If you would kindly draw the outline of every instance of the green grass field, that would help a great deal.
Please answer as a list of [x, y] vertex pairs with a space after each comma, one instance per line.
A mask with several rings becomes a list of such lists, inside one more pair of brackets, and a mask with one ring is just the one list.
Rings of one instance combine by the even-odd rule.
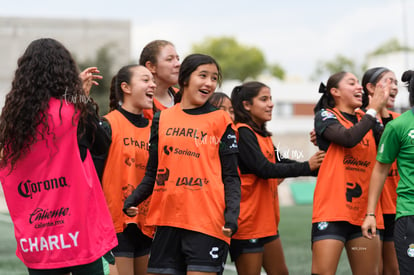
[[[310, 274], [311, 268], [311, 245], [310, 241], [311, 219], [312, 208], [311, 205], [296, 206], [282, 207], [281, 211], [280, 234], [289, 271], [291, 275], [299, 275]], [[16, 244], [13, 233], [13, 226], [8, 216], [4, 214], [0, 214], [0, 275], [20, 275], [27, 274], [27, 270], [25, 267], [15, 255]], [[344, 250], [336, 275], [340, 275], [351, 274]], [[225, 275], [231, 275], [236, 274], [234, 266], [229, 262], [226, 267]]]

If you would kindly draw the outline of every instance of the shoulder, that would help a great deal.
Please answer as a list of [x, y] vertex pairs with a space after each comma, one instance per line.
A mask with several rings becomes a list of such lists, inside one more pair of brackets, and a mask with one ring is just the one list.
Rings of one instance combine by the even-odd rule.
[[117, 117], [121, 114], [118, 110], [115, 109], [115, 110], [110, 111], [109, 113], [103, 116], [105, 119], [109, 120], [113, 119]]
[[246, 140], [253, 141], [257, 142], [258, 138], [258, 136], [250, 126], [246, 124], [242, 123], [238, 123], [236, 126], [237, 128], [237, 132], [238, 138], [244, 141]]
[[329, 109], [320, 109], [315, 115], [315, 120], [323, 121], [330, 120], [337, 120], [336, 114], [335, 114], [333, 110]]
[[385, 130], [386, 130], [390, 131], [391, 127], [393, 130], [391, 131], [398, 131], [402, 132], [409, 131], [414, 128], [414, 115], [413, 111], [410, 110], [403, 113], [399, 116], [388, 122], [385, 128]]

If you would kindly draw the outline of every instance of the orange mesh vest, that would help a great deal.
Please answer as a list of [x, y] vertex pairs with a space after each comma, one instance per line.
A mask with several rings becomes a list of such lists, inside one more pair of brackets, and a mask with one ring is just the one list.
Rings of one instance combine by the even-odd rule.
[[[280, 219], [277, 186], [277, 179], [265, 179], [257, 177], [255, 174], [243, 174], [239, 173], [241, 181], [241, 192], [240, 213], [238, 221], [239, 226], [237, 233], [231, 237], [234, 239], [247, 239], [260, 238], [277, 234], [277, 227]], [[249, 126], [246, 124], [240, 123], [236, 125], [237, 129], [244, 127], [251, 129], [256, 135], [260, 149], [263, 154], [270, 162], [275, 163], [276, 161], [275, 153], [273, 143], [271, 137], [264, 137], [258, 134]]]
[[[314, 194], [312, 222], [333, 221], [346, 221], [354, 225], [361, 226], [365, 217], [367, 206], [369, 184], [372, 170], [375, 164], [376, 152], [376, 143], [371, 129], [358, 144], [351, 148], [346, 148], [332, 142], [328, 149], [319, 171]], [[339, 122], [345, 127], [349, 128], [353, 126], [352, 122], [347, 120], [336, 108], [327, 111], [334, 113]], [[378, 207], [376, 212], [377, 220], [377, 227], [383, 229], [382, 209]], [[359, 122], [364, 113], [359, 110], [356, 113]]]
[[111, 213], [116, 232], [122, 232], [128, 223], [137, 223], [142, 232], [151, 238], [155, 229], [151, 226], [145, 226], [145, 222], [149, 204], [150, 198], [138, 206], [139, 210], [139, 214], [135, 217], [131, 218], [124, 214], [122, 210], [125, 199], [133, 192], [144, 176], [147, 162], [149, 155], [148, 151], [151, 122], [148, 126], [141, 128], [135, 126], [116, 109], [105, 116], [111, 125], [112, 133], [112, 142], [108, 154], [102, 179], [102, 184], [107, 203]]
[[[386, 179], [383, 190], [381, 194], [380, 201], [383, 213], [386, 214], [395, 214], [396, 212], [396, 205], [397, 195], [396, 190], [398, 183], [400, 177], [399, 176], [397, 166], [397, 161], [395, 161], [391, 166], [388, 176]], [[394, 119], [400, 115], [401, 114], [390, 111], [387, 111], [392, 115], [393, 119]]]
[[[154, 112], [153, 108], [149, 109], [144, 109], [143, 112], [145, 118], [152, 120], [153, 118]], [[165, 106], [161, 103], [154, 97], [153, 99], [153, 103], [156, 108], [161, 111], [166, 109], [169, 108]], [[168, 90], [174, 92], [174, 94], [178, 92], [180, 90], [172, 86], [172, 88]]]
[[196, 115], [190, 115], [181, 110], [181, 106], [178, 104], [161, 112], [159, 121], [158, 164], [157, 178], [152, 196], [147, 222], [152, 225], [176, 227], [199, 232], [221, 239], [229, 243], [230, 239], [223, 235], [222, 228], [225, 224], [224, 217], [225, 204], [221, 165], [219, 155], [220, 141], [227, 128], [231, 123], [231, 119], [226, 112], [219, 110], [204, 114]]

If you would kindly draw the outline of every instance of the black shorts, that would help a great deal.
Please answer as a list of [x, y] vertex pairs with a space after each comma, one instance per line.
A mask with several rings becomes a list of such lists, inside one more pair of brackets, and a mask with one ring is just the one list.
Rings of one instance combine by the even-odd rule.
[[238, 257], [242, 254], [247, 253], [260, 253], [264, 251], [264, 245], [274, 240], [279, 238], [279, 234], [278, 234], [270, 236], [256, 239], [238, 240], [240, 239], [232, 239], [230, 245], [230, 250], [229, 248], [230, 253], [231, 261], [236, 261]]
[[394, 241], [394, 237], [393, 239], [394, 234], [395, 216], [397, 215], [393, 214], [383, 214], [384, 224], [385, 228], [383, 237], [383, 241], [387, 241], [391, 242]]
[[[344, 221], [336, 221], [332, 222], [320, 222], [312, 224], [312, 234], [311, 239], [312, 243], [316, 241], [328, 239], [333, 239], [341, 241], [345, 243], [356, 238], [363, 237], [362, 233], [361, 226], [353, 225], [348, 222]], [[383, 230], [377, 230], [380, 237], [382, 239]]]
[[28, 268], [29, 275], [61, 275], [69, 273], [75, 275], [102, 275], [109, 274], [109, 268], [108, 263], [114, 264], [115, 261], [111, 252], [107, 252], [104, 256], [93, 262], [88, 264], [56, 269], [34, 269]]
[[129, 223], [122, 233], [117, 233], [118, 244], [112, 251], [115, 257], [121, 257], [134, 258], [143, 256], [149, 254], [151, 246], [152, 239], [144, 234], [142, 232], [135, 223]]
[[414, 266], [414, 216], [405, 216], [397, 219], [395, 223], [394, 236], [394, 242], [400, 271], [400, 275], [404, 275], [413, 274]]
[[228, 244], [224, 241], [214, 237], [198, 232], [173, 227], [163, 226], [158, 226], [154, 238], [151, 248], [147, 272], [161, 274], [185, 274], [189, 271], [208, 272], [220, 273], [223, 272], [228, 252]]

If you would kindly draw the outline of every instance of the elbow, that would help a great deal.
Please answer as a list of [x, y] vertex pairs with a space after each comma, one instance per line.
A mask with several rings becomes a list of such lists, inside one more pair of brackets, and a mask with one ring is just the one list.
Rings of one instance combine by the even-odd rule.
[[268, 169], [267, 169], [263, 167], [262, 169], [256, 169], [258, 170], [251, 172], [260, 178], [265, 179], [269, 179], [270, 177], [269, 173], [267, 173]]
[[264, 179], [268, 179], [271, 177], [267, 174], [263, 173], [257, 173], [256, 175], [260, 178]]

